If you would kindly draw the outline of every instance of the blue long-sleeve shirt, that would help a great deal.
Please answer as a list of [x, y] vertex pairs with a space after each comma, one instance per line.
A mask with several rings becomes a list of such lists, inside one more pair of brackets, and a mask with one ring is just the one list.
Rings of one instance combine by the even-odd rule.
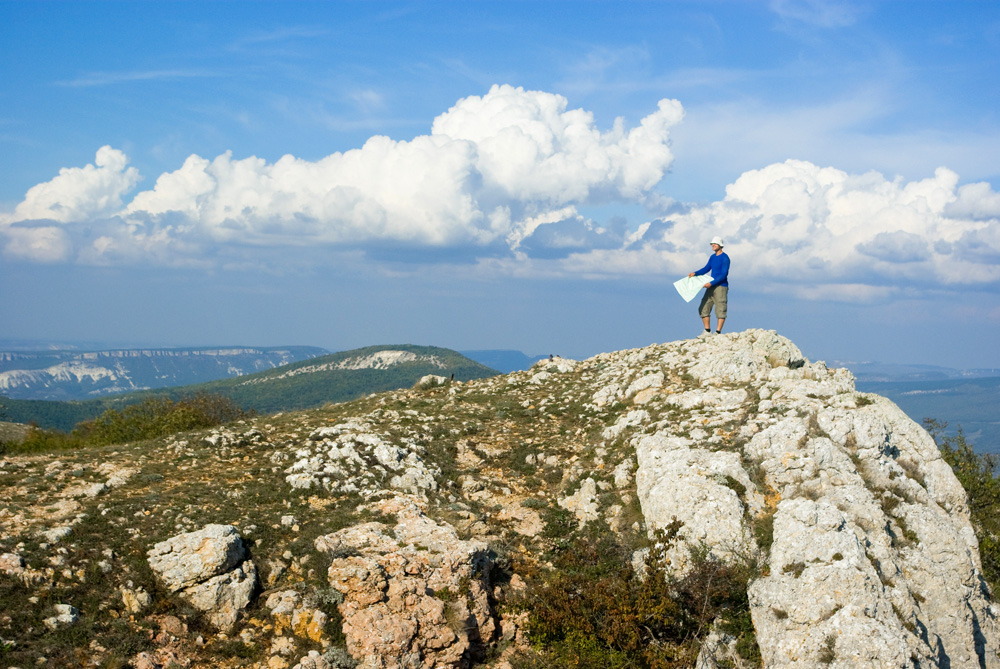
[[712, 254], [709, 258], [707, 264], [702, 268], [694, 273], [696, 276], [703, 275], [710, 271], [712, 279], [711, 286], [724, 286], [728, 287], [728, 273], [730, 266], [730, 257], [724, 252], [718, 255]]

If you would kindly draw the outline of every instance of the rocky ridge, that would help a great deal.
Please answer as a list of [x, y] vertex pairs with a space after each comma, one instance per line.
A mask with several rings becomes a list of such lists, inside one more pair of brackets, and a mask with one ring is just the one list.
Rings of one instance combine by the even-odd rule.
[[422, 363], [439, 368], [445, 368], [447, 365], [441, 361], [439, 357], [434, 355], [420, 355], [411, 351], [381, 350], [368, 354], [349, 357], [345, 359], [332, 361], [320, 364], [297, 367], [286, 372], [265, 377], [249, 379], [242, 384], [250, 385], [271, 382], [304, 374], [310, 374], [323, 371], [340, 370], [385, 370], [397, 365], [412, 363]]
[[[527, 371], [465, 383], [426, 384], [313, 411], [269, 416], [211, 431], [104, 449], [0, 459], [0, 480], [13, 504], [0, 510], [0, 640], [10, 664], [131, 662], [134, 666], [383, 667], [505, 666], [530, 652], [522, 612], [503, 603], [529, 591], [537, 574], [549, 569], [546, 553], [569, 532], [604, 532], [653, 538], [674, 527], [677, 540], [660, 548], [671, 572], [680, 577], [700, 559], [755, 562], [761, 569], [747, 591], [760, 662], [766, 667], [1000, 667], [996, 606], [984, 581], [964, 492], [928, 434], [885, 398], [856, 392], [850, 372], [807, 361], [793, 343], [770, 331], [753, 330], [603, 354], [585, 361], [543, 360]], [[698, 667], [743, 663], [723, 634], [705, 630]], [[633, 557], [641, 568], [645, 548]]]

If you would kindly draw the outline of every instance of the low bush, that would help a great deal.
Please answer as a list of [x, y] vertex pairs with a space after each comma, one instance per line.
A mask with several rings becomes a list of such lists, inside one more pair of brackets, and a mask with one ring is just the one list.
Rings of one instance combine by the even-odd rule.
[[225, 396], [200, 394], [176, 401], [163, 397], [151, 397], [140, 403], [128, 406], [120, 410], [110, 409], [93, 420], [79, 424], [74, 431], [84, 437], [87, 442], [96, 445], [105, 445], [150, 439], [177, 432], [212, 427], [245, 417], [246, 413], [231, 400]]
[[81, 422], [69, 433], [32, 428], [21, 442], [5, 442], [0, 445], [0, 453], [39, 453], [78, 448], [84, 446], [102, 446], [150, 439], [183, 431], [209, 428], [251, 416], [226, 396], [199, 394], [178, 400], [162, 397], [151, 397], [141, 402], [118, 409], [110, 409], [92, 420]]
[[538, 582], [519, 606], [527, 612], [526, 631], [536, 651], [534, 655], [518, 657], [515, 667], [628, 667], [656, 669], [694, 666], [701, 641], [715, 625], [736, 637], [738, 653], [752, 663], [761, 663], [746, 593], [748, 583], [757, 573], [751, 563], [728, 564], [715, 559], [705, 550], [693, 555], [693, 567], [683, 579], [671, 578], [666, 569], [666, 553], [675, 541], [681, 524], [676, 523], [658, 535], [645, 560], [644, 574], [636, 573], [631, 562], [632, 550], [613, 534], [577, 538], [563, 547], [553, 559], [553, 570], [539, 574]]
[[958, 428], [956, 436], [948, 436], [943, 433], [948, 424], [927, 417], [923, 424], [937, 444], [942, 456], [951, 467], [967, 494], [972, 525], [978, 539], [984, 577], [995, 594], [1000, 583], [1000, 480], [995, 473], [1000, 462], [1000, 456], [994, 453], [978, 454], [964, 436], [962, 429]]
[[0, 455], [19, 453], [27, 454], [51, 452], [77, 448], [83, 444], [83, 440], [77, 435], [45, 430], [33, 426], [21, 441], [14, 441], [0, 442]]

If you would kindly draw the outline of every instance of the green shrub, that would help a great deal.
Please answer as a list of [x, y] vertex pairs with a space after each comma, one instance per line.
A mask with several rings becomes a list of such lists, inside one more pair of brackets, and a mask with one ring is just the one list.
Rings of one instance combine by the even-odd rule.
[[251, 416], [252, 412], [245, 412], [228, 397], [208, 394], [197, 394], [177, 401], [164, 397], [151, 397], [141, 402], [118, 409], [109, 409], [94, 419], [81, 422], [69, 433], [32, 428], [21, 442], [0, 442], [0, 455], [8, 453], [41, 453], [72, 449], [90, 445], [101, 446], [150, 439], [183, 431], [208, 428]]
[[835, 649], [836, 643], [836, 635], [830, 634], [825, 638], [823, 646], [820, 650], [818, 657], [818, 659], [821, 663], [829, 665], [833, 663], [836, 659], [836, 653]]
[[18, 442], [11, 441], [0, 443], [0, 455], [20, 453], [26, 454], [52, 452], [77, 448], [82, 445], [83, 441], [79, 436], [55, 431], [44, 430], [33, 426], [26, 435], [24, 439]]
[[564, 537], [571, 533], [577, 526], [578, 522], [574, 514], [570, 511], [561, 507], [555, 506], [551, 506], [541, 510], [541, 516], [545, 523], [545, 527], [543, 531], [543, 536], [549, 538], [557, 538]]
[[91, 444], [104, 445], [144, 440], [178, 432], [212, 427], [246, 417], [248, 414], [241, 409], [229, 398], [218, 395], [200, 394], [176, 401], [163, 397], [151, 397], [140, 403], [128, 406], [122, 409], [109, 409], [95, 419], [79, 424], [74, 432]]
[[994, 474], [1000, 462], [1000, 456], [992, 453], [977, 454], [959, 427], [955, 436], [947, 436], [943, 433], [948, 424], [927, 417], [923, 424], [937, 444], [942, 456], [952, 468], [956, 476], [966, 491], [973, 528], [978, 539], [984, 577], [995, 594], [1000, 583], [1000, 479]]
[[751, 527], [757, 544], [759, 548], [765, 551], [769, 551], [773, 543], [774, 534], [774, 510], [769, 509], [762, 514], [751, 519]]
[[628, 558], [629, 552], [611, 537], [596, 538], [579, 538], [560, 552], [554, 563], [554, 570], [543, 575], [541, 584], [529, 597], [527, 630], [532, 643], [544, 649], [546, 667], [668, 667], [673, 660], [693, 659], [689, 650], [669, 642], [684, 637], [686, 628], [681, 608], [671, 597], [670, 586], [661, 568], [650, 557], [646, 579], [641, 579], [633, 572]]
[[789, 574], [793, 574], [795, 578], [799, 578], [806, 568], [805, 562], [797, 561], [784, 565], [782, 569], [782, 573]]
[[693, 566], [684, 579], [675, 579], [666, 572], [666, 553], [674, 543], [681, 524], [677, 522], [659, 533], [646, 558], [644, 574], [637, 574], [631, 563], [632, 550], [613, 534], [574, 537], [553, 559], [553, 570], [539, 574], [539, 581], [521, 605], [528, 613], [526, 630], [538, 655], [519, 660], [518, 667], [613, 667], [660, 668], [692, 666], [698, 654], [700, 642], [714, 623], [737, 638], [737, 651], [752, 663], [761, 663], [746, 593], [748, 582], [758, 574], [751, 563], [726, 564], [701, 551], [692, 556]]

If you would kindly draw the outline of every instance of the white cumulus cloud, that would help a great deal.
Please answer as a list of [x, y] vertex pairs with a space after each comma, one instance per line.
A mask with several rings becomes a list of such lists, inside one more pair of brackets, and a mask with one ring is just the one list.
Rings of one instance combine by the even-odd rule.
[[117, 212], [122, 206], [122, 199], [139, 181], [138, 169], [127, 167], [127, 158], [124, 153], [109, 146], [103, 146], [97, 152], [95, 162], [82, 168], [64, 168], [51, 181], [39, 184], [29, 189], [24, 199], [15, 209], [10, 221], [35, 220], [45, 219], [64, 223], [85, 221]]
[[[404, 142], [376, 135], [359, 148], [310, 161], [287, 155], [272, 163], [256, 157], [236, 158], [228, 152], [210, 159], [194, 155], [125, 202], [140, 178], [121, 151], [102, 146], [93, 165], [64, 169], [52, 180], [31, 188], [12, 213], [0, 213], [0, 244], [6, 257], [40, 262], [135, 263], [196, 266], [251, 261], [264, 247], [294, 256], [302, 249], [342, 247], [347, 252], [420, 260], [433, 250], [434, 262], [478, 259], [479, 271], [541, 276], [682, 275], [703, 265], [711, 236], [722, 235], [733, 261], [732, 280], [813, 299], [878, 299], [914, 287], [995, 285], [1000, 279], [1000, 195], [987, 183], [960, 184], [959, 175], [942, 167], [925, 179], [909, 181], [873, 172], [858, 174], [792, 159], [745, 172], [726, 188], [724, 199], [707, 205], [682, 205], [664, 196], [664, 178], [673, 163], [669, 133], [685, 114], [679, 102], [665, 99], [633, 128], [618, 118], [610, 129], [599, 129], [590, 111], [570, 108], [562, 95], [495, 85], [484, 95], [464, 98], [434, 120], [430, 133]], [[592, 221], [583, 213], [596, 204], [605, 211], [617, 204], [665, 208], [672, 213], [654, 221]]]
[[[497, 84], [486, 95], [463, 98], [433, 122], [431, 134], [400, 142], [383, 136], [372, 137], [361, 148], [310, 161], [287, 155], [273, 163], [254, 157], [236, 159], [228, 152], [211, 159], [192, 154], [178, 170], [160, 175], [151, 189], [137, 193], [126, 206], [121, 199], [139, 180], [122, 152], [104, 146], [94, 166], [64, 169], [54, 180], [34, 187], [12, 214], [0, 220], [7, 229], [18, 222], [45, 219], [99, 228], [100, 234], [77, 251], [88, 260], [164, 255], [168, 251], [204, 249], [220, 245], [288, 245], [393, 243], [398, 245], [486, 247], [501, 244], [514, 248], [538, 226], [574, 215], [578, 204], [642, 199], [660, 181], [674, 159], [669, 147], [669, 129], [681, 120], [684, 111], [677, 101], [665, 100], [635, 128], [626, 129], [621, 119], [608, 131], [598, 129], [591, 113], [569, 107], [563, 96]], [[7, 244], [7, 253], [23, 255], [18, 245]]]
[[464, 98], [434, 121], [431, 133], [403, 142], [375, 135], [359, 149], [333, 154], [313, 163], [287, 155], [272, 164], [258, 158], [235, 159], [229, 152], [211, 160], [193, 155], [177, 170], [160, 176], [151, 190], [138, 193], [121, 214], [139, 239], [170, 224], [175, 231], [214, 243], [268, 244], [360, 244], [383, 241], [430, 246], [466, 245], [485, 246], [502, 241], [513, 248], [538, 225], [573, 214], [577, 204], [639, 198], [659, 183], [674, 158], [669, 148], [669, 129], [683, 118], [680, 103], [666, 100], [637, 127], [627, 131], [620, 119], [610, 131], [599, 131], [590, 112], [567, 109], [567, 100], [555, 94], [495, 85], [486, 95]]
[[[823, 299], [838, 295], [858, 297], [884, 294], [884, 288], [908, 285], [982, 284], [1000, 282], [1000, 221], [996, 209], [997, 194], [986, 183], [958, 187], [958, 176], [950, 170], [939, 168], [931, 178], [915, 181], [890, 180], [875, 172], [857, 175], [803, 161], [789, 160], [745, 173], [726, 189], [725, 199], [703, 207], [695, 207], [644, 226], [618, 250], [583, 253], [565, 261], [577, 271], [598, 271], [600, 267], [624, 273], [645, 273], [651, 269], [678, 274], [696, 270], [708, 255], [708, 239], [717, 234], [723, 236], [732, 261], [732, 283], [746, 282], [764, 286], [770, 281], [786, 283], [790, 292]], [[861, 286], [881, 287], [883, 291], [873, 291]]]
[[68, 234], [62, 229], [56, 226], [46, 225], [34, 225], [30, 226], [13, 226], [6, 229], [0, 228], [0, 232], [6, 237], [6, 243], [3, 250], [6, 256], [26, 259], [37, 262], [54, 262], [63, 261], [70, 257], [72, 250], [72, 242]]

